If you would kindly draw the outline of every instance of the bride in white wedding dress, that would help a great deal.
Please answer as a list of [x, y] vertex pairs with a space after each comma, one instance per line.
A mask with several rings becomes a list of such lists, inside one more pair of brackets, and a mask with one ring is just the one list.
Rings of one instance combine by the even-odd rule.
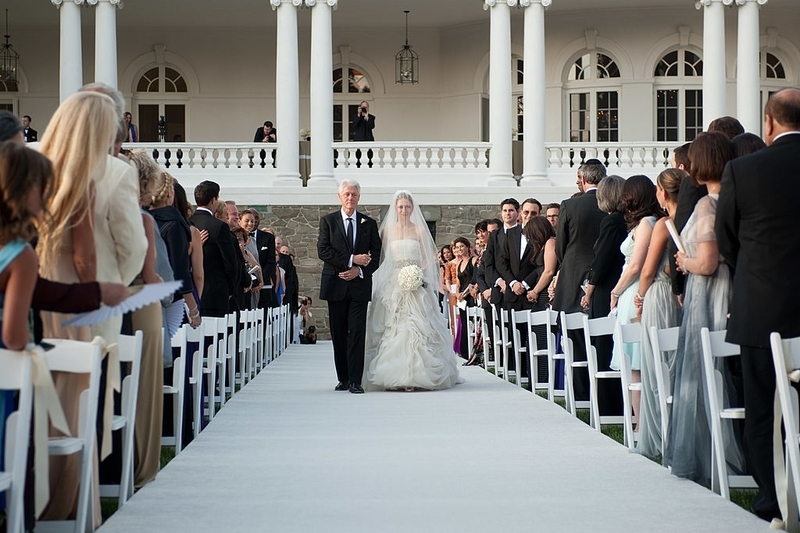
[[435, 245], [420, 210], [416, 208], [410, 192], [401, 190], [394, 194], [394, 210], [390, 209], [381, 225], [380, 232], [383, 244], [380, 265], [373, 277], [373, 293], [367, 319], [366, 357], [363, 384], [370, 390], [432, 390], [449, 388], [463, 381], [460, 377], [457, 357], [452, 348], [452, 338], [447, 329], [445, 317], [439, 312], [436, 290], [439, 286], [439, 273]]

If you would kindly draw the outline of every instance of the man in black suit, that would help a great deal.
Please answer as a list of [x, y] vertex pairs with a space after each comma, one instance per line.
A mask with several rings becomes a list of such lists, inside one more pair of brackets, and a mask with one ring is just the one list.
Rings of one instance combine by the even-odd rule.
[[288, 246], [278, 237], [276, 240], [276, 246], [278, 250], [278, 265], [285, 271], [285, 290], [283, 304], [288, 304], [292, 319], [290, 321], [290, 339], [300, 338], [295, 333], [299, 335], [298, 326], [295, 319], [297, 316], [299, 308], [299, 280], [293, 258], [290, 254]]
[[[498, 219], [486, 219], [475, 225], [476, 233], [481, 238], [479, 232], [485, 231], [488, 235], [485, 237], [486, 241], [486, 246], [477, 263], [475, 273], [475, 280], [481, 295], [480, 301], [486, 318], [487, 327], [483, 334], [489, 336], [489, 345], [494, 347], [494, 332], [491, 326], [492, 316], [492, 306], [490, 302], [492, 289], [492, 286], [487, 282], [485, 262], [493, 252], [489, 252], [488, 247], [488, 243], [491, 238], [493, 233], [497, 232], [503, 223]], [[489, 354], [483, 354], [487, 358]]]
[[220, 185], [211, 181], [203, 181], [195, 187], [194, 196], [198, 207], [189, 221], [200, 230], [207, 230], [208, 238], [203, 245], [203, 257], [205, 281], [200, 307], [202, 316], [223, 317], [228, 313], [231, 307], [230, 299], [239, 292], [243, 273], [237, 258], [242, 256], [235, 239], [226, 223], [215, 218], [213, 214], [219, 200]]
[[32, 120], [29, 115], [23, 115], [22, 119], [24, 142], [34, 142], [38, 141], [38, 131], [30, 127]]
[[273, 127], [273, 123], [270, 121], [265, 121], [262, 127], [258, 128], [255, 133], [253, 142], [258, 142], [273, 143], [277, 142], [277, 130]]
[[[556, 255], [561, 266], [558, 278], [553, 305], [553, 310], [571, 313], [582, 311], [581, 300], [583, 293], [581, 286], [587, 278], [594, 255], [594, 246], [599, 234], [599, 230], [602, 220], [608, 215], [598, 208], [596, 194], [597, 185], [606, 175], [606, 168], [599, 160], [589, 159], [578, 168], [578, 187], [583, 191], [582, 195], [565, 200], [560, 206], [556, 242]], [[588, 400], [589, 386], [588, 373], [574, 372], [575, 400]], [[586, 360], [583, 331], [572, 331], [569, 336], [573, 341], [575, 360]]]
[[376, 221], [356, 211], [360, 197], [360, 185], [354, 180], [344, 180], [339, 184], [338, 194], [342, 208], [321, 218], [317, 246], [319, 258], [324, 262], [320, 287], [320, 298], [328, 301], [330, 327], [334, 351], [334, 361], [339, 382], [334, 390], [348, 390], [352, 393], [364, 393], [361, 383], [364, 365], [366, 314], [372, 291], [372, 275], [379, 265], [381, 242]]
[[800, 287], [794, 274], [800, 262], [800, 234], [797, 230], [797, 214], [800, 209], [800, 182], [797, 178], [797, 155], [800, 151], [800, 90], [792, 88], [779, 91], [771, 96], [765, 108], [764, 139], [768, 147], [756, 153], [730, 161], [723, 172], [716, 216], [716, 231], [720, 254], [736, 267], [726, 340], [741, 346], [745, 409], [744, 449], [749, 470], [760, 488], [752, 504], [755, 514], [766, 520], [781, 517], [777, 502], [773, 461], [773, 405], [776, 383], [769, 342], [770, 332], [778, 332], [785, 337], [800, 336], [800, 322], [792, 312], [800, 298]]
[[[362, 100], [357, 111], [357, 116], [353, 124], [353, 141], [360, 142], [366, 141], [373, 142], [374, 138], [373, 131], [375, 127], [375, 116], [369, 113], [369, 103]], [[367, 152], [367, 161], [363, 162], [371, 168], [372, 164], [373, 152], [371, 148]], [[361, 149], [356, 151], [357, 165], [359, 168], [362, 163], [361, 159], [362, 155]]]

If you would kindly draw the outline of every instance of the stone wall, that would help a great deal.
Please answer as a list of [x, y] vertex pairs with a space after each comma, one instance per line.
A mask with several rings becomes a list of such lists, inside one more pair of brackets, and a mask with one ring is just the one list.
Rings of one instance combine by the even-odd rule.
[[[312, 312], [320, 339], [329, 339], [329, 327], [326, 302], [319, 300], [319, 289], [322, 265], [317, 256], [316, 248], [319, 219], [324, 215], [339, 209], [339, 205], [315, 206], [249, 206], [256, 208], [262, 215], [261, 227], [271, 227], [290, 248], [294, 256], [299, 279], [300, 294], [311, 297], [313, 301]], [[467, 237], [470, 241], [474, 240], [474, 224], [485, 218], [499, 217], [499, 206], [443, 206], [421, 206], [426, 219], [436, 223], [436, 244], [440, 247], [459, 236]], [[387, 206], [359, 205], [359, 211], [380, 221]], [[240, 210], [248, 206], [239, 204]]]

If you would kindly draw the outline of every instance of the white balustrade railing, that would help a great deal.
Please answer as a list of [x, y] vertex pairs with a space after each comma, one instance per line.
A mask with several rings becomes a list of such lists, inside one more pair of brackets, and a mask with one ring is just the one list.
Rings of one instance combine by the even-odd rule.
[[171, 171], [193, 169], [239, 169], [246, 170], [251, 169], [260, 171], [265, 168], [272, 168], [274, 161], [274, 152], [280, 146], [276, 143], [241, 143], [219, 142], [193, 143], [183, 142], [181, 143], [127, 143], [122, 147], [132, 150], [144, 149], [163, 167]]
[[594, 158], [603, 162], [612, 173], [616, 169], [624, 170], [629, 169], [662, 169], [668, 166], [672, 150], [681, 143], [647, 142], [614, 143], [546, 143], [548, 169], [577, 168], [583, 161]]
[[378, 169], [488, 169], [488, 153], [491, 145], [489, 143], [417, 142], [360, 142], [356, 143], [334, 143], [336, 168], [358, 168], [366, 171]]

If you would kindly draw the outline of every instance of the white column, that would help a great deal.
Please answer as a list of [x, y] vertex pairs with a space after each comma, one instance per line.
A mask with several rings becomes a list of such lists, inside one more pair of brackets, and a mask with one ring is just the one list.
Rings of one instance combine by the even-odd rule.
[[547, 178], [547, 161], [545, 145], [546, 91], [545, 62], [545, 9], [551, 5], [552, 0], [521, 0], [521, 4], [525, 7], [524, 30], [524, 85], [523, 94], [524, 104], [523, 127], [523, 175], [522, 184], [527, 185], [549, 185]]
[[277, 178], [273, 184], [280, 186], [302, 186], [299, 170], [299, 88], [297, 9], [303, 0], [270, 0], [273, 7], [277, 12], [276, 79], [276, 128], [279, 132], [277, 158]]
[[59, 95], [60, 101], [64, 100], [72, 94], [78, 91], [83, 86], [81, 28], [81, 6], [85, 0], [51, 0], [53, 4], [60, 9], [60, 43], [59, 78]]
[[724, 5], [731, 5], [734, 0], [699, 0], [697, 7], [704, 9], [703, 50], [703, 114], [704, 130], [715, 119], [727, 114], [726, 102], [725, 35]]
[[516, 5], [517, 0], [485, 0], [484, 9], [491, 9], [490, 18], [490, 69], [489, 78], [490, 103], [489, 110], [491, 151], [490, 152], [490, 182], [515, 184], [512, 171], [512, 129], [511, 50], [510, 7]]
[[102, 82], [116, 89], [118, 84], [116, 9], [121, 7], [121, 0], [87, 0], [90, 4], [95, 5], [95, 82]]
[[306, 0], [306, 5], [312, 8], [310, 82], [311, 80], [310, 97], [311, 154], [311, 170], [307, 186], [335, 186], [333, 150], [333, 125], [332, 46], [332, 11], [337, 5], [337, 0]]
[[738, 15], [737, 85], [737, 117], [747, 132], [759, 132], [761, 121], [760, 71], [759, 67], [760, 47], [759, 14], [759, 6], [765, 4], [768, 0], [735, 0], [739, 6]]

